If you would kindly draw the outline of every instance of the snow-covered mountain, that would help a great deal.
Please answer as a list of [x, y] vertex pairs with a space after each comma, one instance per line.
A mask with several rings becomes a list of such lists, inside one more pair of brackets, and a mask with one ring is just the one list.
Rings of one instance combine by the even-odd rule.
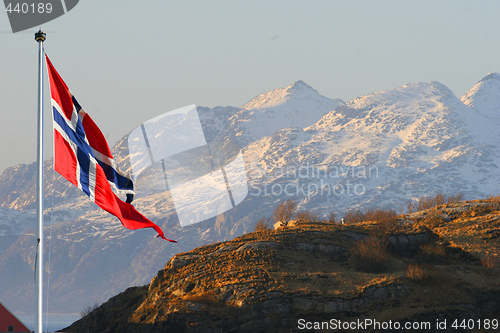
[[[449, 194], [463, 193], [467, 198], [479, 198], [497, 192], [500, 184], [499, 170], [500, 160], [498, 124], [477, 111], [465, 105], [445, 86], [436, 82], [410, 84], [391, 90], [387, 90], [360, 97], [338, 107], [321, 118], [317, 123], [305, 128], [291, 128], [278, 131], [273, 135], [254, 142], [245, 148], [247, 163], [257, 166], [260, 174], [268, 176], [260, 183], [270, 188], [288, 182], [290, 191], [303, 188], [307, 199], [302, 201], [303, 208], [325, 215], [331, 209], [342, 214], [346, 209], [383, 206], [397, 209], [406, 200], [441, 192]], [[495, 97], [500, 100], [500, 92]]]
[[[46, 165], [46, 202], [55, 202], [54, 208], [47, 206], [45, 216], [54, 226], [47, 231], [46, 253], [50, 253], [50, 299], [53, 304], [48, 311], [77, 312], [87, 305], [102, 301], [131, 285], [146, 284], [173, 255], [210, 242], [230, 239], [252, 230], [255, 222], [263, 216], [269, 216], [276, 204], [285, 199], [297, 199], [300, 209], [310, 210], [324, 216], [333, 211], [341, 215], [348, 209], [374, 207], [399, 208], [405, 200], [441, 192], [451, 194], [463, 193], [467, 199], [478, 198], [497, 193], [500, 183], [499, 171], [500, 161], [498, 124], [494, 108], [500, 100], [500, 91], [496, 92], [498, 74], [490, 74], [459, 100], [448, 88], [438, 82], [416, 83], [359, 97], [344, 104], [341, 100], [326, 98], [302, 81], [259, 95], [240, 108], [233, 107], [197, 108], [207, 142], [214, 149], [234, 145], [242, 149], [247, 171], [249, 194], [242, 203], [218, 216], [200, 223], [180, 228], [171, 197], [166, 193], [151, 191], [145, 186], [148, 174], [137, 182], [137, 190], [140, 194], [134, 202], [135, 207], [164, 230], [167, 237], [179, 240], [178, 245], [160, 241], [152, 230], [129, 231], [123, 228], [117, 219], [99, 210], [67, 182], [52, 174], [50, 163]], [[33, 230], [26, 230], [22, 236], [12, 236], [15, 240], [0, 256], [0, 285], [9, 287], [0, 291], [0, 300], [17, 299], [18, 311], [32, 307], [32, 271], [34, 262], [35, 244]], [[31, 165], [12, 168], [0, 175], [0, 206], [24, 211], [30, 216], [34, 198], [34, 175]], [[127, 169], [128, 150], [126, 136], [113, 147], [113, 153], [121, 168]], [[192, 188], [188, 194], [197, 200], [198, 188]], [[22, 224], [16, 230], [24, 229], [28, 225]]]
[[479, 113], [488, 118], [500, 120], [500, 99], [497, 97], [500, 96], [500, 73], [489, 73], [472, 88], [459, 99], [464, 103], [464, 104], [477, 110]]

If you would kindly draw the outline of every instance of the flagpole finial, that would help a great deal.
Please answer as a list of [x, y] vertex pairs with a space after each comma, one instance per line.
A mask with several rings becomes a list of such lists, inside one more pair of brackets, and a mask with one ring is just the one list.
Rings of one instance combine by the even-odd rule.
[[44, 42], [46, 38], [46, 34], [43, 32], [41, 28], [40, 28], [38, 32], [36, 33], [35, 34], [35, 40], [38, 42]]

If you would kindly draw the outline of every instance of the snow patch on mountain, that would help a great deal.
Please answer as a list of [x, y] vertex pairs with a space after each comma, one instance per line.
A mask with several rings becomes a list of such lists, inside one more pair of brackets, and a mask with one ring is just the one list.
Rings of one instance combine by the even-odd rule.
[[[275, 109], [288, 103], [293, 102], [301, 104], [310, 101], [314, 101], [319, 104], [323, 104], [330, 108], [336, 104], [343, 103], [340, 99], [332, 100], [321, 95], [314, 89], [302, 80], [298, 80], [285, 88], [277, 88], [271, 91], [263, 93], [252, 99], [243, 106], [244, 109], [268, 109], [272, 108]], [[285, 105], [286, 109], [291, 105]]]
[[306, 127], [314, 123], [326, 113], [333, 110], [339, 105], [345, 103], [339, 99], [332, 99], [322, 96], [314, 89], [302, 81], [298, 80], [285, 88], [278, 88], [260, 95], [254, 98], [244, 105], [242, 110], [233, 116], [229, 121], [229, 126], [225, 131], [225, 136], [234, 138], [238, 143], [242, 147], [265, 136], [271, 135], [278, 130], [290, 127]]
[[13, 209], [2, 207], [0, 207], [0, 236], [11, 235], [21, 235], [26, 230], [31, 227], [34, 227], [35, 220], [35, 216], [34, 212], [25, 212]]
[[491, 119], [500, 120], [500, 73], [490, 73], [482, 79], [473, 87], [460, 98], [460, 99], [464, 104], [477, 110], [482, 115]]

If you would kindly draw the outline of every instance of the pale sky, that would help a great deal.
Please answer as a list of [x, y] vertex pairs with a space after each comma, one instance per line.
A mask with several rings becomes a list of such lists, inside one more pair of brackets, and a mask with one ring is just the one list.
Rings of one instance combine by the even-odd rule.
[[[500, 0], [468, 1], [451, 0], [429, 1], [356, 1], [313, 0], [219, 1], [112, 0], [100, 1], [80, 0], [79, 4], [65, 15], [41, 26], [47, 34], [45, 50], [56, 68], [82, 106], [91, 116], [104, 133], [111, 147], [124, 135], [143, 122], [165, 112], [192, 104], [200, 106], [241, 106], [260, 93], [288, 85], [297, 80], [303, 80], [324, 96], [348, 101], [358, 96], [419, 81], [438, 81], [447, 86], [459, 97], [489, 72], [500, 72]], [[0, 15], [0, 116], [0, 170], [22, 163], [30, 163], [36, 160], [37, 66], [38, 46], [33, 37], [36, 27], [13, 35], [5, 12]], [[52, 156], [50, 95], [46, 89], [45, 118], [45, 157]]]

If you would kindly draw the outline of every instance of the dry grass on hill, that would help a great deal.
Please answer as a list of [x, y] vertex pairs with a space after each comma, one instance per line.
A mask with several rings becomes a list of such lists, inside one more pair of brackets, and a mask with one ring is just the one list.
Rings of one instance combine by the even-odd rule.
[[[264, 230], [248, 234], [229, 242], [214, 244], [193, 250], [189, 254], [197, 257], [174, 273], [167, 268], [164, 282], [168, 285], [186, 279], [196, 284], [189, 292], [181, 286], [173, 288], [181, 303], [216, 290], [210, 297], [215, 300], [228, 299], [222, 303], [235, 308], [254, 302], [261, 296], [271, 291], [289, 294], [316, 295], [347, 298], [360, 297], [368, 288], [404, 283], [419, 291], [408, 296], [413, 305], [402, 312], [409, 316], [418, 314], [423, 309], [436, 311], [453, 303], [471, 303], [471, 294], [456, 286], [467, 284], [472, 287], [500, 289], [497, 268], [488, 269], [496, 274], [487, 274], [479, 259], [499, 256], [500, 243], [496, 233], [500, 230], [500, 212], [486, 202], [478, 202], [447, 204], [415, 216], [416, 223], [395, 227], [393, 218], [388, 223], [367, 221], [354, 225], [341, 225], [329, 223], [305, 222], [276, 230]], [[385, 251], [388, 235], [402, 233], [420, 233], [427, 229], [440, 237], [420, 248], [419, 254], [410, 259]], [[379, 315], [389, 318], [401, 316], [401, 308], [389, 307], [384, 308]], [[325, 247], [334, 245], [340, 249], [323, 256], [319, 249], [323, 243]], [[362, 240], [355, 241], [346, 235], [372, 235]], [[244, 287], [244, 292], [235, 297], [235, 290], [227, 286]], [[447, 222], [439, 217], [439, 223], [435, 223], [436, 215], [447, 214]], [[224, 297], [224, 290], [229, 291]]]
[[[201, 325], [215, 333], [220, 328], [237, 332], [290, 332], [286, 325], [296, 326], [296, 318], [338, 319], [375, 318], [380, 321], [389, 320], [411, 320], [417, 318], [427, 318], [434, 321], [442, 313], [475, 317], [478, 313], [483, 316], [500, 315], [500, 268], [498, 262], [500, 255], [500, 214], [498, 197], [487, 200], [445, 204], [426, 210], [398, 217], [389, 221], [366, 221], [351, 226], [325, 222], [297, 222], [276, 230], [264, 229], [241, 236], [231, 241], [203, 246], [186, 253], [177, 254], [152, 281], [147, 294], [129, 317], [123, 319], [130, 327], [132, 323], [147, 333], [146, 327], [168, 328], [179, 320], [186, 332], [195, 332]], [[401, 244], [416, 245], [411, 251], [405, 251]]]

